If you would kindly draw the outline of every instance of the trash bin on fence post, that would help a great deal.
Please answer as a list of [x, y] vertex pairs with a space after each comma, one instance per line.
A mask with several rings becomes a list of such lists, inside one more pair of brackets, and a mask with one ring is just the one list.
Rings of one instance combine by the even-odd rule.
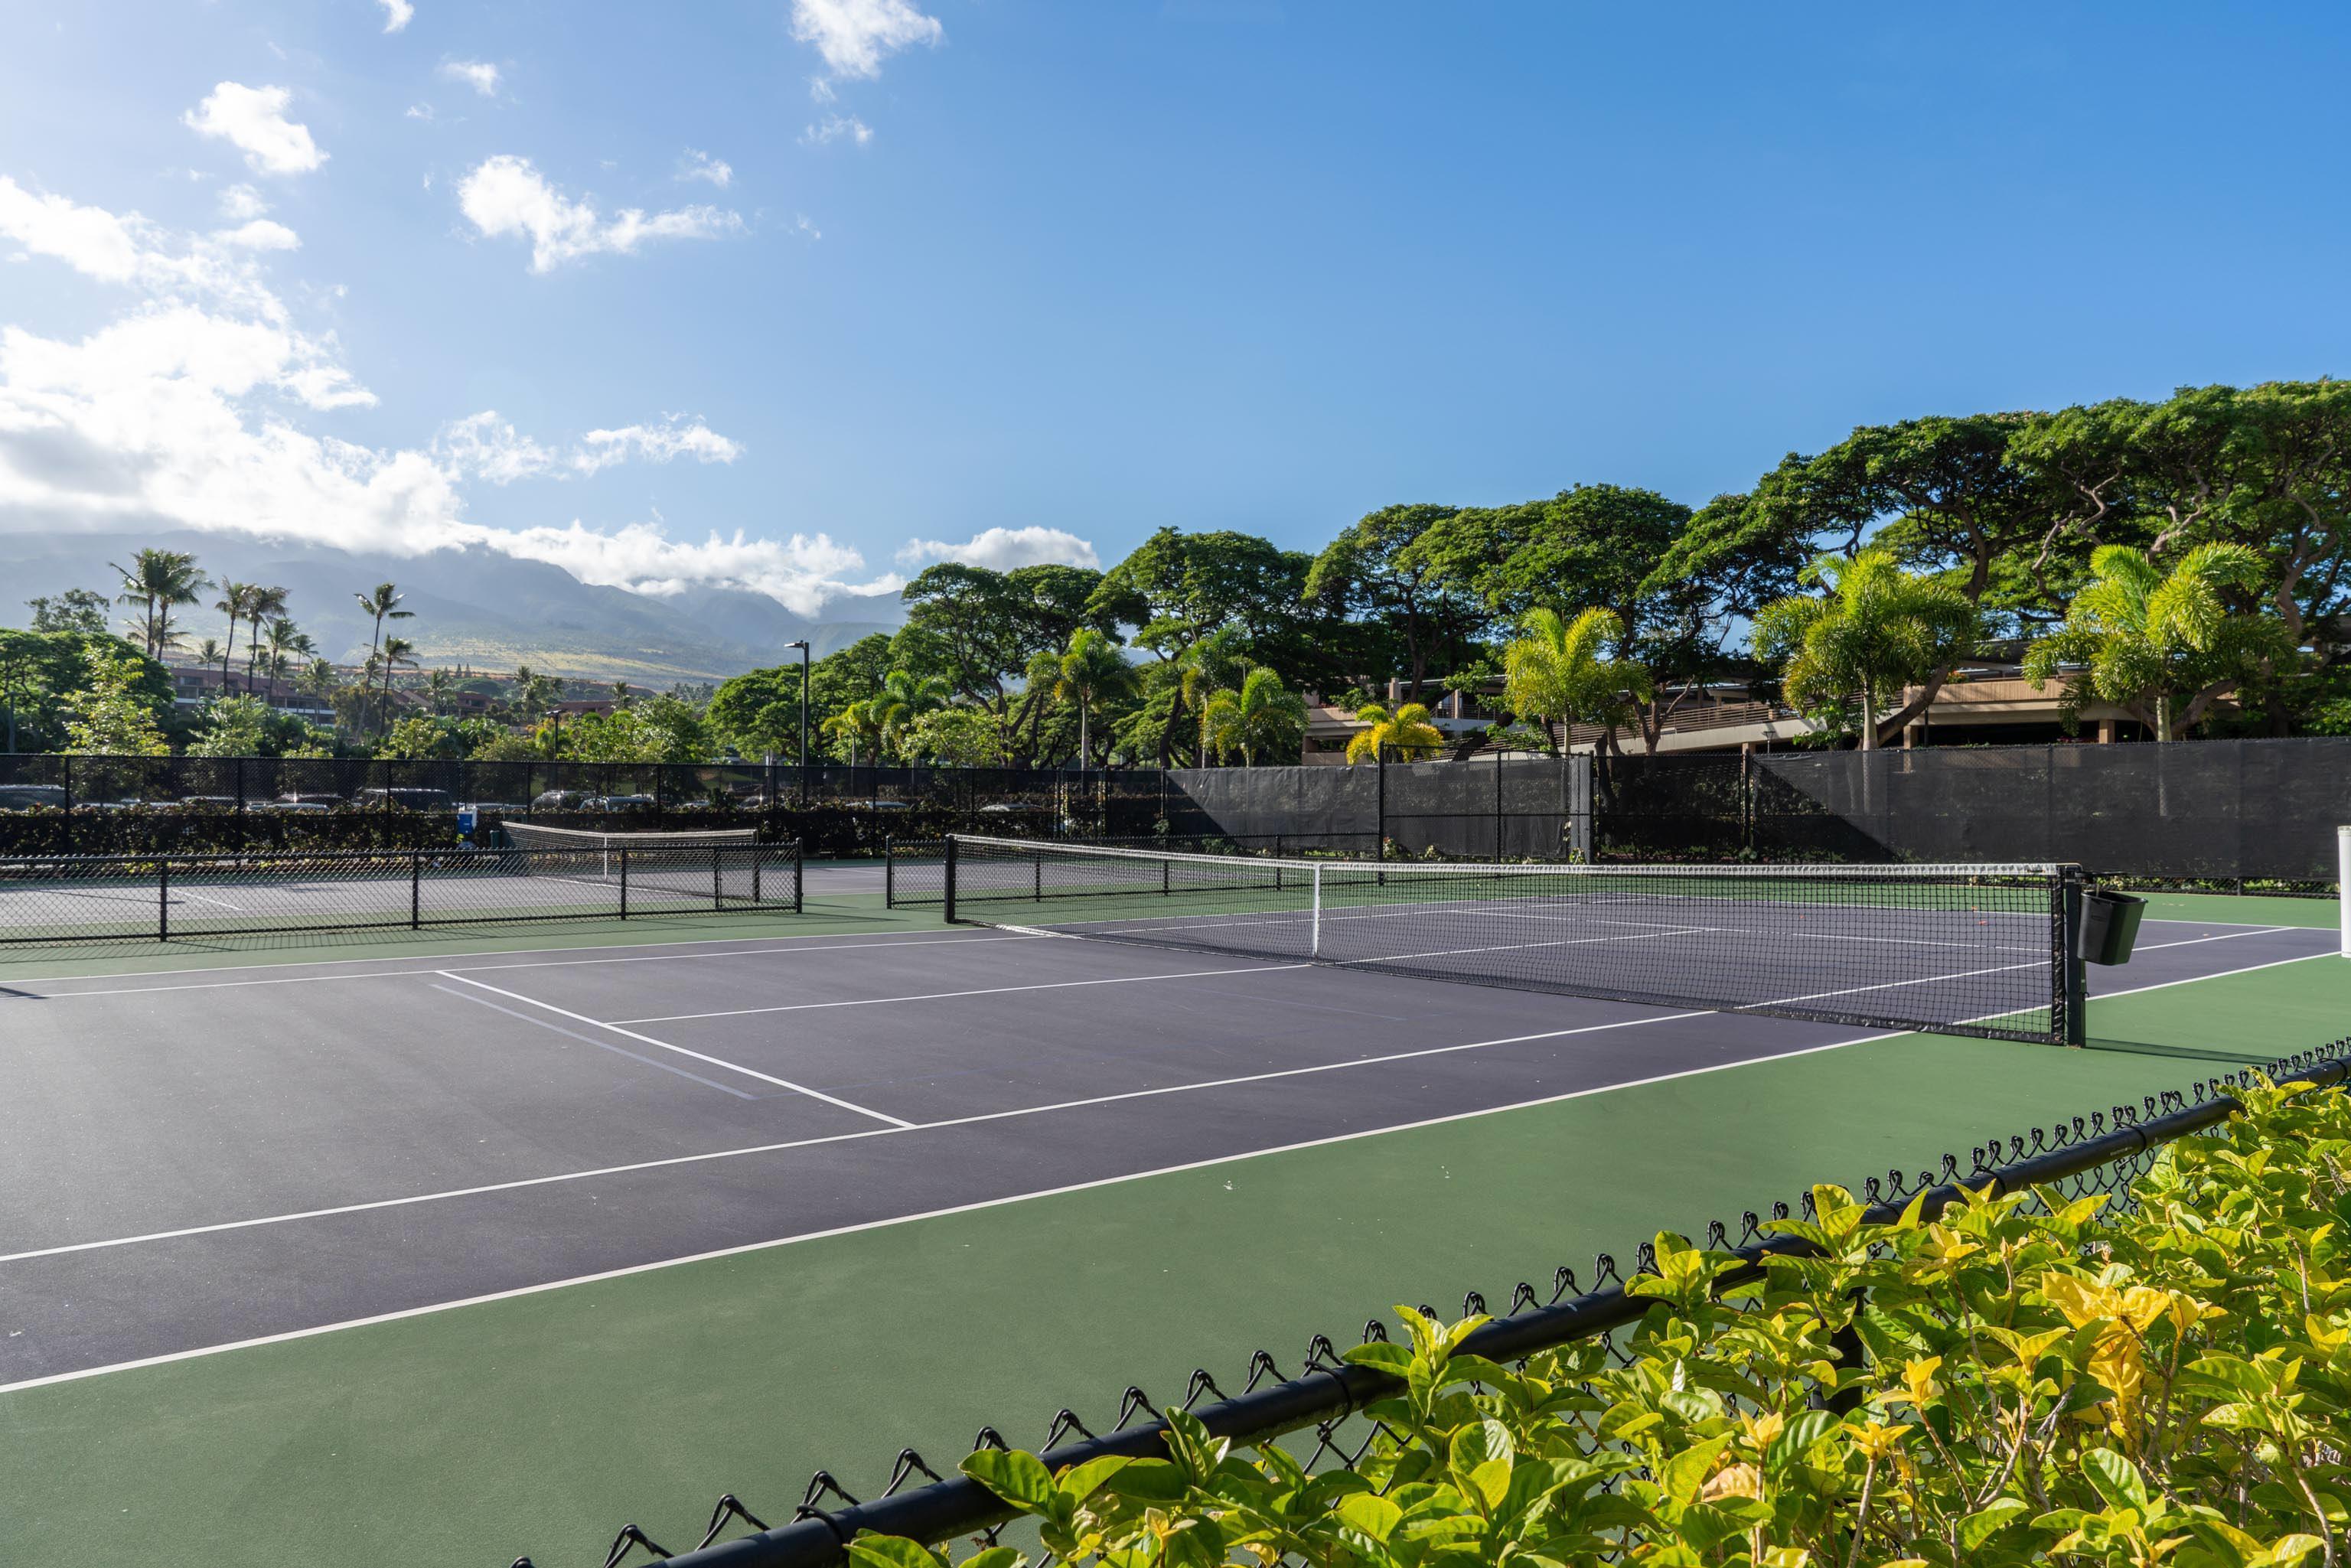
[[2127, 963], [2132, 954], [2135, 941], [2146, 907], [2146, 900], [2137, 896], [2089, 888], [2083, 894], [2081, 916], [2076, 935], [2074, 956], [2085, 962], [2111, 966]]

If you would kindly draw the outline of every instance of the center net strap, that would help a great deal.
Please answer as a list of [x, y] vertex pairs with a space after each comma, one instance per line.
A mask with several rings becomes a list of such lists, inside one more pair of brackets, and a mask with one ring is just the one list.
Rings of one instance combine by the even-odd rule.
[[956, 836], [947, 900], [957, 919], [1168, 947], [1335, 966], [1672, 1008], [1765, 1013], [1859, 1026], [2046, 1040], [2057, 1036], [2064, 983], [2062, 868], [2048, 864], [1760, 866], [1701, 867], [1280, 860]]

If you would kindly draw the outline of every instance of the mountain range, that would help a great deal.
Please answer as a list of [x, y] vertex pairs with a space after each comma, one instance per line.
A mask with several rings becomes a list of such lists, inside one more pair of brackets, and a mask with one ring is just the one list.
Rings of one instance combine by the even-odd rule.
[[[486, 671], [507, 671], [523, 664], [556, 674], [664, 686], [674, 681], [714, 681], [796, 657], [784, 644], [805, 637], [819, 658], [871, 633], [893, 632], [904, 618], [894, 595], [835, 601], [841, 617], [803, 618], [765, 593], [704, 587], [664, 597], [583, 583], [558, 567], [475, 549], [401, 558], [219, 534], [0, 535], [0, 624], [26, 625], [26, 601], [78, 587], [113, 594], [117, 580], [108, 562], [125, 562], [142, 546], [188, 551], [212, 578], [286, 586], [290, 617], [339, 664], [365, 660], [373, 626], [355, 598], [381, 581], [398, 583], [413, 618], [396, 624], [426, 667], [463, 664]], [[201, 603], [178, 612], [188, 647], [225, 633], [225, 617], [208, 608], [218, 594], [208, 591]]]

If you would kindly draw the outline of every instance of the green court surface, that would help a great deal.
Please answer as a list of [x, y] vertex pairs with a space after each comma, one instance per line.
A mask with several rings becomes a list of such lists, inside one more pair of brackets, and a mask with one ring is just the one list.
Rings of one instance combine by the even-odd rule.
[[[906, 1445], [946, 1471], [985, 1422], [1031, 1446], [1064, 1404], [1101, 1430], [1129, 1383], [1172, 1400], [1196, 1364], [1238, 1389], [1249, 1351], [1264, 1345], [1292, 1373], [1315, 1331], [1346, 1344], [1398, 1301], [1454, 1312], [1468, 1289], [1496, 1302], [1565, 1261], [1585, 1278], [1596, 1249], [1625, 1259], [1656, 1228], [1688, 1230], [1795, 1196], [1809, 1182], [1917, 1168], [1955, 1151], [2351, 1033], [2351, 963], [2328, 956], [2095, 1003], [2090, 1050], [1907, 1035], [929, 1217], [190, 1359], [0, 1393], [0, 1561], [503, 1564], [527, 1551], [542, 1568], [599, 1563], [618, 1526], [632, 1520], [674, 1552], [697, 1540], [714, 1499], [729, 1490], [772, 1523], [788, 1519], [811, 1470], [827, 1468], [862, 1496]], [[2335, 918], [2325, 902], [2199, 899], [2155, 913], [2322, 926]], [[842, 899], [846, 919], [883, 915]]]

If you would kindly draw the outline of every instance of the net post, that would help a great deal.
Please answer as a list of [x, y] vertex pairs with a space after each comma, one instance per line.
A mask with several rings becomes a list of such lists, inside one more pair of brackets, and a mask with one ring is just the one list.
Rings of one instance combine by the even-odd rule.
[[751, 865], [751, 904], [754, 908], [764, 907], [763, 874], [765, 856], [765, 852], [754, 840]]
[[2338, 899], [2342, 954], [2351, 958], [2351, 824], [2337, 828]]
[[804, 913], [804, 863], [805, 858], [804, 841], [797, 836], [793, 841], [793, 884], [791, 912], [796, 914]]
[[955, 835], [950, 834], [946, 837], [943, 873], [943, 895], [944, 921], [948, 924], [956, 924], [958, 858], [958, 843]]
[[722, 860], [723, 850], [715, 842], [711, 845], [712, 865], [712, 889], [714, 912], [722, 912], [725, 907], [723, 890]]
[[421, 928], [421, 890], [422, 850], [411, 850], [411, 930]]
[[1311, 956], [1320, 957], [1322, 896], [1322, 867], [1317, 863], [1311, 870]]
[[2081, 1048], [2086, 1041], [2086, 964], [2078, 952], [2085, 878], [2081, 865], [2066, 865], [2059, 868], [2058, 897], [2060, 919], [2056, 922], [2058, 951], [2054, 956], [2057, 985], [2058, 1028], [2053, 1031], [2060, 1044]]
[[618, 879], [619, 918], [624, 920], [628, 918], [629, 870], [630, 853], [627, 846], [623, 845], [618, 848], [619, 874]]
[[885, 908], [894, 907], [894, 834], [885, 834], [884, 842], [885, 881]]
[[158, 858], [158, 883], [159, 894], [158, 915], [158, 941], [170, 940], [169, 917], [169, 856], [165, 855]]
[[1034, 901], [1041, 902], [1043, 852], [1040, 850], [1032, 852], [1032, 879], [1033, 884], [1032, 896]]

